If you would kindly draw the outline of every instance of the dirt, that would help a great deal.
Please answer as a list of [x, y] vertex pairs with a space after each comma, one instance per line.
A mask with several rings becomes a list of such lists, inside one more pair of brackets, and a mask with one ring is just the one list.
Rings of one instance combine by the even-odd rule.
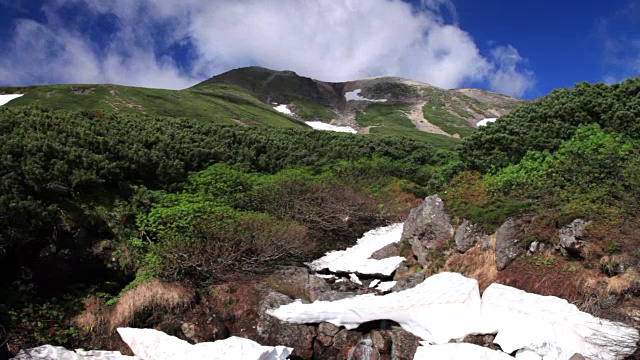
[[448, 136], [452, 136], [441, 129], [435, 125], [431, 123], [425, 118], [423, 110], [424, 103], [417, 103], [419, 104], [412, 105], [409, 112], [405, 114], [412, 122], [419, 131], [443, 135]]

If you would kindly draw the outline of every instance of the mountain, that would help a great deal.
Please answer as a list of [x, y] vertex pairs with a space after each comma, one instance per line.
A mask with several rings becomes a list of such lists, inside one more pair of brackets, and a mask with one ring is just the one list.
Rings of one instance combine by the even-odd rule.
[[127, 113], [183, 117], [223, 124], [262, 125], [281, 127], [305, 127], [304, 122], [319, 122], [352, 128], [354, 132], [405, 136], [431, 142], [438, 146], [450, 147], [458, 142], [454, 139], [469, 135], [481, 119], [498, 117], [508, 113], [523, 100], [478, 89], [465, 89], [447, 90], [411, 80], [395, 77], [379, 77], [339, 83], [331, 83], [300, 76], [290, 71], [276, 71], [259, 67], [246, 67], [224, 73], [184, 90], [153, 89], [106, 84], [102, 85], [49, 85], [22, 87], [0, 87], [0, 94], [24, 93], [21, 98], [12, 101], [6, 106], [20, 106], [34, 104], [49, 108], [75, 110], [79, 109], [98, 110], [104, 113]]

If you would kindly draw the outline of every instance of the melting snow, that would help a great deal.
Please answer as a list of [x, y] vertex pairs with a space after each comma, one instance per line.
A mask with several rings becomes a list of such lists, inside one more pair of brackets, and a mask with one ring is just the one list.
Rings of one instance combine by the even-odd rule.
[[387, 99], [370, 99], [363, 97], [358, 94], [360, 94], [362, 90], [360, 89], [353, 90], [355, 91], [345, 93], [345, 99], [348, 101], [359, 101], [380, 102], [387, 102]]
[[323, 257], [307, 264], [311, 270], [316, 271], [328, 270], [335, 273], [339, 272], [369, 275], [375, 275], [390, 276], [405, 258], [399, 256], [378, 260], [369, 258], [374, 252], [392, 243], [396, 243], [400, 241], [403, 227], [403, 223], [398, 223], [393, 225], [372, 230], [364, 234], [362, 238], [358, 240], [357, 245], [342, 251], [337, 251], [329, 252]]
[[362, 283], [358, 277], [358, 276], [352, 273], [350, 274], [349, 275], [350, 281], [356, 284], [361, 285], [362, 285]]
[[447, 343], [449, 344], [435, 345], [427, 345], [418, 347], [413, 360], [430, 360], [434, 359], [443, 360], [513, 360], [515, 359], [506, 353], [468, 343]]
[[270, 311], [267, 313], [283, 321], [299, 324], [329, 322], [337, 326], [344, 326], [348, 329], [353, 329], [366, 322], [385, 319], [397, 322], [406, 330], [427, 341], [439, 344], [447, 343], [452, 339], [461, 338], [477, 329], [481, 303], [477, 281], [458, 274], [445, 272], [430, 277], [414, 288], [382, 296], [376, 296], [372, 294], [359, 295], [354, 297], [335, 301], [319, 301], [309, 304], [304, 304], [299, 300]]
[[351, 133], [357, 133], [357, 130], [353, 129], [352, 127], [346, 126], [339, 126], [333, 125], [318, 121], [310, 121], [312, 122], [307, 122], [305, 123], [314, 129], [319, 130], [321, 130], [338, 132]]
[[387, 292], [391, 290], [397, 283], [397, 281], [390, 281], [388, 282], [382, 282], [375, 288], [378, 290], [382, 292]]
[[4, 105], [11, 101], [24, 95], [25, 94], [12, 94], [8, 95], [0, 95], [0, 106], [3, 105]]
[[284, 105], [279, 105], [274, 107], [274, 110], [279, 111], [277, 112], [283, 113], [289, 115], [293, 115], [292, 111], [287, 107], [289, 106], [282, 104]]
[[477, 127], [486, 126], [487, 124], [495, 122], [498, 119], [496, 118], [485, 118], [477, 123]]

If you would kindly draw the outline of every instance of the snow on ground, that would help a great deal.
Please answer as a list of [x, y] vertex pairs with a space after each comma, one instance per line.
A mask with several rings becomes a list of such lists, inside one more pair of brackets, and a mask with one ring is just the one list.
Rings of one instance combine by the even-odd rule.
[[348, 329], [353, 329], [366, 322], [385, 319], [394, 321], [400, 324], [402, 328], [429, 342], [439, 344], [447, 343], [452, 339], [457, 339], [474, 332], [478, 326], [481, 303], [477, 281], [455, 273], [444, 272], [430, 277], [417, 286], [411, 289], [382, 296], [376, 296], [372, 294], [359, 295], [354, 297], [335, 301], [319, 301], [309, 304], [303, 304], [300, 300], [269, 311], [269, 314], [283, 321], [300, 324], [328, 322], [338, 326], [344, 326]]
[[345, 250], [339, 251], [328, 252], [325, 256], [307, 264], [311, 270], [316, 271], [328, 270], [334, 273], [342, 272], [345, 273], [353, 273], [363, 275], [375, 275], [390, 276], [405, 258], [397, 256], [380, 260], [370, 259], [370, 256], [376, 251], [392, 243], [396, 243], [400, 241], [403, 227], [403, 223], [398, 223], [393, 225], [375, 229], [366, 233], [358, 241], [356, 245]]
[[274, 110], [279, 111], [277, 112], [283, 113], [289, 115], [293, 115], [292, 111], [287, 107], [289, 106], [282, 104], [284, 105], [279, 105], [274, 107]]
[[316, 130], [321, 130], [338, 132], [351, 133], [358, 133], [356, 132], [358, 131], [351, 127], [347, 126], [339, 126], [333, 125], [318, 121], [311, 121], [305, 123]]
[[477, 127], [486, 126], [487, 124], [495, 122], [498, 119], [496, 118], [485, 118], [477, 123]]
[[246, 338], [233, 337], [223, 340], [192, 345], [185, 341], [153, 329], [118, 328], [117, 330], [123, 340], [138, 358], [145, 360], [212, 360], [235, 359], [258, 360], [284, 360], [290, 355], [293, 349], [281, 346], [272, 347], [264, 346]]
[[380, 102], [387, 102], [387, 99], [370, 99], [363, 97], [358, 94], [360, 94], [362, 90], [360, 89], [353, 90], [355, 91], [345, 93], [345, 99], [348, 101], [359, 101]]
[[514, 360], [514, 358], [505, 353], [469, 343], [446, 343], [448, 344], [436, 345], [419, 346], [413, 359], [416, 360], [430, 360], [434, 359], [443, 360]]
[[397, 283], [397, 281], [390, 281], [388, 282], [381, 282], [376, 288], [376, 290], [383, 292], [387, 292], [391, 290]]
[[577, 352], [588, 358], [599, 359], [621, 359], [626, 356], [617, 354], [630, 355], [635, 349], [639, 338], [638, 331], [620, 324], [597, 318], [580, 310], [574, 305], [561, 298], [533, 294], [514, 288], [498, 284], [491, 284], [483, 294], [482, 315], [483, 333], [498, 333], [494, 341], [507, 353], [526, 348], [535, 352], [546, 359], [567, 359]]
[[24, 95], [25, 94], [12, 94], [10, 95], [0, 95], [0, 106], [4, 105], [11, 101]]

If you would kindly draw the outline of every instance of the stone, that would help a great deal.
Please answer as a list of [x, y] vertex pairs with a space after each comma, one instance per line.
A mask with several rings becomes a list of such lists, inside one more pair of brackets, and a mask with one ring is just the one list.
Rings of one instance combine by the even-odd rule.
[[509, 219], [498, 228], [496, 235], [496, 264], [498, 270], [503, 270], [514, 260], [524, 252], [523, 247], [521, 243], [523, 239], [523, 233], [521, 225], [516, 220]]
[[373, 346], [378, 352], [386, 354], [390, 352], [392, 343], [391, 332], [387, 330], [372, 330], [370, 334]]
[[334, 337], [334, 342], [333, 346], [338, 352], [337, 359], [345, 360], [350, 359], [352, 352], [352, 348], [356, 346], [360, 342], [362, 338], [362, 334], [358, 332], [354, 331], [350, 331], [346, 329], [341, 329]]
[[330, 290], [331, 288], [325, 279], [315, 275], [309, 274], [309, 272], [306, 268], [290, 266], [292, 267], [285, 267], [279, 270], [275, 274], [280, 287], [297, 289], [305, 295], [310, 301], [314, 301], [325, 292]]
[[584, 356], [580, 355], [582, 354], [576, 353], [568, 359], [571, 360], [585, 360]]
[[411, 210], [410, 214], [407, 220], [404, 224], [401, 241], [407, 240], [411, 244], [413, 252], [421, 266], [425, 266], [427, 262], [427, 255], [432, 251], [441, 250], [453, 234], [453, 229], [450, 218], [444, 211], [444, 202], [437, 195], [433, 195], [426, 198], [424, 202], [418, 207]]
[[76, 352], [60, 347], [48, 345], [44, 345], [39, 347], [31, 349], [22, 349], [12, 360], [73, 360], [136, 360], [139, 358], [123, 355], [119, 352], [111, 351], [89, 351], [77, 350]]
[[583, 219], [576, 219], [568, 225], [562, 228], [558, 232], [560, 249], [563, 255], [568, 256], [582, 257], [582, 250], [584, 246], [583, 235], [586, 227], [592, 223]]
[[464, 220], [462, 224], [456, 229], [454, 240], [457, 248], [460, 252], [464, 253], [470, 249], [478, 242], [482, 242], [484, 238], [488, 238], [488, 235], [483, 234], [479, 226], [472, 224], [469, 220]]
[[392, 292], [397, 292], [407, 290], [415, 287], [421, 283], [425, 280], [425, 273], [415, 273], [399, 280], [398, 279], [396, 283], [391, 289]]
[[318, 330], [317, 340], [325, 346], [328, 347], [333, 345], [333, 339], [336, 334], [340, 331], [339, 327], [327, 322], [324, 322], [319, 325]]
[[275, 292], [270, 292], [262, 301], [259, 306], [258, 311], [259, 320], [256, 328], [259, 342], [266, 345], [283, 345], [293, 348], [293, 354], [299, 356], [306, 358], [311, 357], [313, 350], [313, 339], [317, 336], [317, 331], [314, 327], [301, 324], [294, 324], [283, 322], [267, 314], [267, 312], [293, 301], [285, 295]]
[[391, 331], [392, 346], [391, 351], [391, 360], [409, 360], [414, 359], [415, 354], [417, 349], [420, 344], [420, 338], [409, 332], [399, 327], [394, 327]]
[[383, 259], [392, 257], [399, 256], [399, 247], [397, 243], [392, 243], [376, 251], [372, 254], [371, 253], [370, 259], [382, 260]]

